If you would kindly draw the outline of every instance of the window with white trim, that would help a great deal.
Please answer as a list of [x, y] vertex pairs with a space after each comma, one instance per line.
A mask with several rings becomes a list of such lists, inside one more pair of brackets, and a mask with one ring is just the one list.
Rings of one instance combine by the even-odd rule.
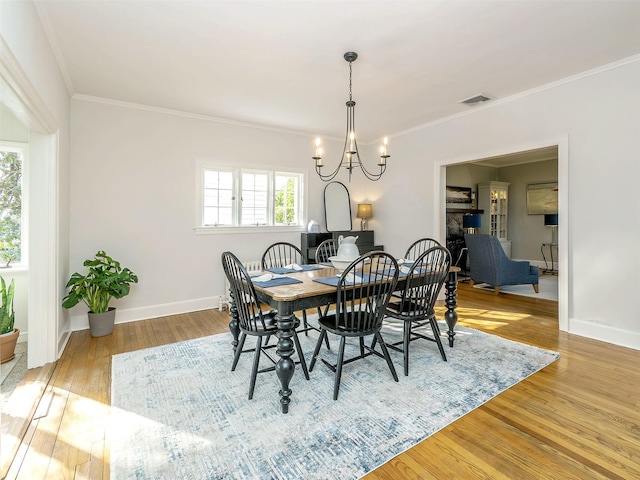
[[271, 227], [300, 226], [304, 225], [304, 174], [300, 172], [244, 168], [226, 168], [201, 162], [198, 171], [199, 193], [197, 218], [199, 227], [254, 227], [267, 226]]
[[24, 178], [23, 177], [26, 159], [26, 145], [9, 142], [0, 142], [0, 262], [8, 267], [12, 264], [26, 263], [23, 249], [26, 249], [25, 232], [26, 218], [23, 199], [24, 194], [23, 187]]

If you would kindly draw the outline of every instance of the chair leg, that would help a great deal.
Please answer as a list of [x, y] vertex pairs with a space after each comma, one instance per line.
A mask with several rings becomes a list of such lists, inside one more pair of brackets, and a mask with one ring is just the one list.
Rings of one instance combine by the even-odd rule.
[[359, 340], [360, 350], [360, 354], [363, 358], [365, 354], [364, 338], [365, 337], [360, 337]]
[[309, 380], [309, 373], [307, 367], [306, 361], [301, 347], [297, 333], [294, 330], [294, 340], [297, 352], [300, 360], [300, 364], [301, 366], [306, 379]]
[[343, 365], [346, 337], [342, 336], [341, 339], [339, 348], [338, 359], [336, 367], [334, 386], [334, 392], [333, 399], [337, 401], [340, 384], [341, 374]]
[[497, 295], [498, 295], [500, 290], [500, 286], [495, 286], [494, 289], [494, 294]]
[[257, 376], [257, 372], [259, 364], [260, 357], [262, 349], [262, 337], [257, 337], [252, 370], [251, 377], [249, 395], [249, 400], [252, 400], [253, 395]]
[[326, 330], [322, 329], [321, 330], [320, 335], [316, 344], [316, 346], [308, 370], [311, 372], [313, 369], [322, 344], [323, 338], [327, 336], [327, 334]]
[[397, 383], [399, 380], [396, 371], [394, 367], [390, 356], [387, 348], [381, 336], [380, 332], [376, 332], [375, 335], [379, 342], [380, 342], [384, 357], [388, 365], [394, 379]]
[[403, 353], [404, 371], [404, 375], [408, 377], [409, 367], [409, 347], [411, 331], [411, 321], [404, 321], [403, 338]]
[[302, 310], [303, 324], [305, 332], [305, 336], [308, 336], [308, 327], [307, 314], [306, 310]]
[[442, 358], [445, 362], [447, 361], [446, 354], [443, 347], [442, 342], [440, 338], [440, 331], [438, 326], [437, 321], [435, 318], [431, 318], [430, 323], [432, 330], [434, 338], [435, 339]]
[[[302, 310], [303, 318], [303, 323], [305, 331], [305, 335], [308, 336], [308, 329], [310, 328], [307, 319], [307, 315], [306, 310]], [[325, 340], [328, 351], [330, 348], [328, 336], [325, 336]], [[319, 318], [322, 316], [321, 307], [317, 307], [317, 310]], [[314, 327], [310, 327], [317, 331], [318, 329]], [[328, 306], [325, 311], [325, 315], [328, 310]]]
[[330, 347], [328, 335], [325, 335], [325, 342], [327, 350], [330, 350]]
[[537, 284], [532, 284], [533, 288], [535, 292], [535, 293], [539, 293], [539, 285]]
[[231, 371], [235, 371], [238, 361], [243, 349], [244, 344], [246, 339], [246, 335], [245, 333], [241, 333], [241, 334], [238, 345], [237, 345], [233, 363], [232, 366]]

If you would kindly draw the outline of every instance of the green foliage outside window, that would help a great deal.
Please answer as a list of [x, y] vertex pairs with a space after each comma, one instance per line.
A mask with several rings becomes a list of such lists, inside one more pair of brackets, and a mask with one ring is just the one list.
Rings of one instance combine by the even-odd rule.
[[275, 224], [294, 224], [296, 221], [296, 208], [295, 204], [296, 194], [296, 183], [294, 178], [288, 178], [285, 186], [277, 191], [275, 197]]
[[21, 183], [22, 175], [22, 165], [21, 156], [18, 152], [0, 151], [0, 257], [8, 266], [12, 262], [19, 262], [21, 258], [21, 229], [22, 195]]

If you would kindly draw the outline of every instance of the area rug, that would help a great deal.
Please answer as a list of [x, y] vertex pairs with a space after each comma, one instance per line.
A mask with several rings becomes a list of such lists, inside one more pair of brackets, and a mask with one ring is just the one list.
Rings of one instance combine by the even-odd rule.
[[[500, 288], [500, 292], [517, 295], [549, 300], [558, 301], [558, 276], [546, 275], [539, 278], [539, 293], [535, 292], [531, 284], [521, 285], [516, 285], [504, 286]], [[485, 283], [473, 285], [477, 288], [493, 292], [495, 288]]]
[[[307, 381], [297, 366], [290, 387], [293, 391], [288, 415], [281, 414], [278, 393], [280, 385], [274, 372], [258, 374], [254, 398], [249, 402], [248, 394], [252, 353], [244, 353], [235, 372], [230, 371], [232, 360], [231, 334], [223, 334], [112, 356], [112, 402], [109, 437], [111, 479], [356, 479], [366, 474], [557, 359], [558, 354], [459, 326], [454, 348], [445, 347], [449, 361], [443, 362], [436, 346], [430, 342], [416, 342], [411, 345], [410, 376], [402, 376], [402, 354], [392, 351], [400, 382], [394, 382], [384, 360], [374, 356], [344, 366], [338, 401], [332, 400], [334, 374], [319, 361]], [[315, 345], [316, 335], [300, 338], [308, 361]], [[401, 338], [401, 328], [385, 328], [383, 334], [387, 342]], [[323, 347], [321, 355], [332, 362], [336, 355]], [[339, 343], [334, 336], [331, 346], [336, 351]], [[354, 352], [348, 345], [346, 359]]]

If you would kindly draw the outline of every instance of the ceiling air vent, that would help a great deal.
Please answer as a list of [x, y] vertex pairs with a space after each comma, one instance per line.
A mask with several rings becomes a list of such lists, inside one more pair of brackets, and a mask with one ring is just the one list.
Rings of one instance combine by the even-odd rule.
[[491, 100], [491, 97], [489, 97], [483, 94], [478, 94], [463, 100], [458, 101], [458, 103], [461, 103], [469, 105], [473, 105], [485, 102]]

